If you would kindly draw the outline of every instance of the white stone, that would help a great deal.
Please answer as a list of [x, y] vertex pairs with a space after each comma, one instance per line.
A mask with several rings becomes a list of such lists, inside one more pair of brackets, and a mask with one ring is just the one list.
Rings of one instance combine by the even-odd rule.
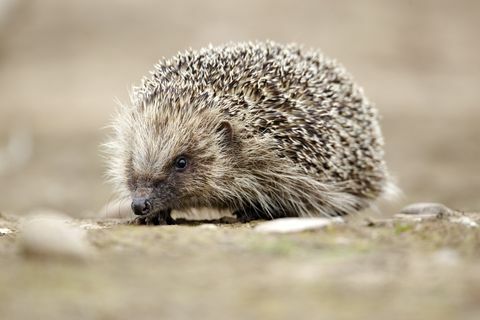
[[446, 206], [440, 203], [415, 203], [407, 206], [401, 209], [400, 213], [410, 215], [430, 215], [441, 216], [449, 214], [452, 210]]
[[41, 211], [29, 216], [20, 224], [20, 239], [19, 244], [21, 252], [27, 256], [36, 257], [54, 257], [74, 259], [84, 259], [92, 253], [92, 249], [86, 238], [86, 231], [80, 227], [74, 224], [73, 220], [67, 216], [49, 211]]
[[212, 224], [202, 224], [198, 226], [199, 229], [214, 230], [218, 229], [218, 227], [216, 225]]
[[4, 235], [9, 234], [13, 232], [11, 229], [7, 228], [0, 228], [0, 235]]
[[256, 231], [262, 233], [292, 233], [305, 231], [310, 230], [315, 230], [324, 228], [330, 225], [339, 223], [343, 223], [343, 219], [339, 217], [327, 218], [322, 218], [283, 218], [265, 222], [259, 224], [253, 229]]

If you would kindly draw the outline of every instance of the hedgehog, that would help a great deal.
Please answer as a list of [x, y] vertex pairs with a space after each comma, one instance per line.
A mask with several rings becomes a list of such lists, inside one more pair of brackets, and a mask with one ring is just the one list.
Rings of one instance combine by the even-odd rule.
[[283, 44], [268, 42], [232, 43], [179, 53], [171, 59], [162, 59], [131, 93], [131, 103], [121, 106], [112, 124], [113, 132], [106, 146], [108, 157], [108, 175], [119, 194], [129, 199], [138, 224], [171, 224], [176, 222], [171, 215], [172, 210], [187, 210], [197, 208], [208, 208], [229, 211], [241, 221], [246, 222], [256, 219], [272, 219], [285, 217], [338, 216], [356, 212], [372, 205], [374, 201], [393, 188], [384, 159], [383, 141], [376, 109], [343, 66], [316, 50], [307, 50], [296, 44]]

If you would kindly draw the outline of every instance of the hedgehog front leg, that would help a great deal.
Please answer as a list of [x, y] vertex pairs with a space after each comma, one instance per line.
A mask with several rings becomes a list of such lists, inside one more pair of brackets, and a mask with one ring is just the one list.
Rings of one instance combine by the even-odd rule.
[[135, 217], [131, 222], [131, 224], [142, 225], [170, 225], [175, 224], [175, 220], [171, 217], [171, 209], [167, 209], [167, 210], [158, 211], [158, 212], [140, 216]]

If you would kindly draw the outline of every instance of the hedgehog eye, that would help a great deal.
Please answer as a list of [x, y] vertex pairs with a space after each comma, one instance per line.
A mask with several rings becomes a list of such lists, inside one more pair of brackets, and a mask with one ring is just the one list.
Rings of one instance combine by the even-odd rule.
[[175, 170], [180, 172], [185, 170], [187, 168], [188, 164], [187, 158], [184, 156], [180, 156], [176, 159], [175, 164]]

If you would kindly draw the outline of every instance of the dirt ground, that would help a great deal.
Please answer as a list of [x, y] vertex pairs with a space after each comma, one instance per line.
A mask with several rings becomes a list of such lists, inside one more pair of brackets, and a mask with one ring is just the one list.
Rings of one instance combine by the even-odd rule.
[[[362, 218], [353, 220], [318, 231], [284, 235], [260, 234], [252, 230], [253, 224], [246, 225], [230, 224], [213, 227], [190, 225], [151, 227], [131, 226], [105, 221], [88, 232], [88, 238], [98, 252], [93, 258], [81, 262], [59, 259], [28, 259], [19, 253], [17, 233], [1, 237], [0, 310], [4, 319], [174, 319], [446, 319], [479, 319], [480, 275], [477, 270], [480, 259], [480, 233], [465, 226], [439, 221], [420, 223], [396, 222], [390, 225], [367, 226]], [[15, 229], [17, 224], [0, 219], [0, 223]]]
[[[379, 204], [377, 211], [362, 212], [360, 220], [318, 232], [282, 236], [258, 235], [249, 226], [223, 225], [214, 230], [190, 226], [148, 228], [109, 224], [108, 228], [90, 231], [89, 239], [102, 254], [86, 264], [71, 264], [55, 261], [26, 260], [18, 255], [16, 233], [0, 237], [0, 317], [8, 319], [47, 318], [75, 318], [128, 319], [133, 317], [182, 319], [195, 317], [224, 318], [317, 318], [336, 319], [357, 318], [384, 319], [479, 319], [480, 279], [476, 267], [480, 261], [479, 229], [438, 222], [423, 225], [364, 227], [363, 219], [389, 217], [409, 202], [434, 201], [465, 211], [480, 211], [480, 125], [480, 41], [480, 1], [427, 0], [423, 1], [229, 1], [120, 1], [0, 0], [0, 212], [21, 216], [40, 208], [55, 209], [77, 218], [106, 216], [112, 195], [110, 187], [102, 181], [104, 168], [98, 147], [108, 133], [105, 128], [116, 106], [115, 98], [126, 103], [129, 88], [151, 69], [156, 60], [184, 49], [230, 41], [270, 39], [281, 42], [296, 42], [319, 49], [342, 62], [354, 75], [381, 112], [389, 166], [404, 194], [396, 202]], [[0, 228], [12, 223], [0, 218]]]

